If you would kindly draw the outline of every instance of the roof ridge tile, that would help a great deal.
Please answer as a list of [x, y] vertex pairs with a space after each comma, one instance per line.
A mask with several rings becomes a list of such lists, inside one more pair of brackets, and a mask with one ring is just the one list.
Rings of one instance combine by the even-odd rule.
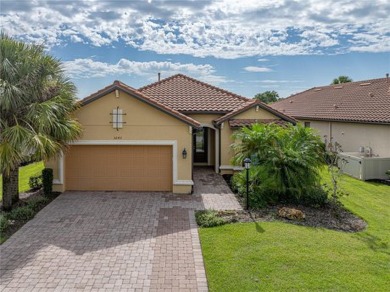
[[193, 78], [181, 73], [179, 73], [166, 78], [165, 78], [161, 80], [142, 87], [137, 90], [142, 91], [155, 86], [159, 84], [162, 84], [175, 78], [181, 77], [201, 85], [204, 86], [211, 88], [217, 91], [231, 95], [245, 101], [249, 100], [249, 98], [247, 98], [229, 91], [199, 80]]

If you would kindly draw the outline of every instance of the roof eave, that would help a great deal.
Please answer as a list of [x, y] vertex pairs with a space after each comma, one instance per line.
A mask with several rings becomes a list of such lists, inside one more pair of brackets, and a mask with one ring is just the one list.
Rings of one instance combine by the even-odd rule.
[[223, 115], [228, 113], [232, 111], [193, 111], [177, 110], [180, 112], [187, 115], [188, 114], [221, 114]]
[[[80, 101], [80, 106], [84, 106], [110, 93], [116, 90], [121, 90], [130, 95], [136, 98], [140, 101], [145, 103], [171, 116], [175, 118], [180, 120], [185, 123], [196, 128], [200, 128], [202, 124], [190, 118], [179, 112], [177, 112], [177, 115], [172, 112], [161, 107], [154, 101], [153, 102], [145, 98], [138, 94], [136, 90], [132, 91], [123, 86], [121, 86], [118, 82], [114, 82], [113, 84], [104, 88], [96, 93], [89, 96]], [[181, 117], [182, 114], [184, 117]]]
[[320, 121], [339, 122], [351, 123], [370, 124], [375, 124], [390, 125], [390, 121], [377, 121], [361, 120], [345, 119], [327, 118], [303, 116], [293, 116], [295, 119], [300, 120], [311, 120]]

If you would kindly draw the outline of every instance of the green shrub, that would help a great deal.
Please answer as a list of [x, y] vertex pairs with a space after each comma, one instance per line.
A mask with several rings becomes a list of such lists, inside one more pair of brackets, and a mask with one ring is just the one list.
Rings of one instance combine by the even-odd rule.
[[31, 199], [27, 202], [27, 206], [33, 210], [34, 212], [38, 212], [40, 210], [49, 203], [50, 200], [48, 198], [44, 197], [36, 197]]
[[302, 198], [301, 200], [303, 205], [306, 205], [316, 207], [321, 207], [325, 205], [328, 201], [328, 195], [326, 190], [325, 190], [321, 187], [314, 187], [316, 188], [309, 189]]
[[42, 175], [36, 175], [38, 176], [33, 176], [29, 178], [29, 185], [30, 189], [35, 190], [36, 190], [42, 187]]
[[263, 124], [255, 124], [250, 127], [245, 127], [234, 133], [233, 137], [236, 141], [232, 146], [235, 153], [233, 163], [241, 166], [245, 158], [249, 157], [252, 161], [252, 168], [255, 168], [254, 177], [250, 182], [255, 185], [252, 188], [255, 199], [262, 195], [262, 200], [268, 202], [276, 199], [280, 202], [288, 202], [301, 201], [308, 188], [313, 188], [320, 185], [320, 176], [319, 172], [324, 163], [324, 146], [320, 138], [312, 129], [303, 127], [299, 125], [295, 126], [291, 125], [282, 126], [275, 124], [261, 125]]
[[2, 233], [7, 229], [9, 225], [9, 221], [7, 217], [2, 214], [0, 214], [0, 233]]
[[52, 193], [53, 175], [53, 169], [49, 168], [45, 168], [44, 170], [43, 168], [42, 175], [43, 191], [45, 196], [50, 196]]
[[[268, 171], [261, 166], [252, 166], [249, 172], [249, 208], [261, 208], [267, 205], [271, 205], [279, 203], [293, 203], [319, 207], [324, 205], [327, 201], [328, 196], [327, 194], [327, 190], [319, 186], [310, 186], [298, 191], [291, 193], [295, 190], [290, 189], [290, 192], [284, 193], [278, 191], [278, 187], [274, 185], [278, 182], [272, 176], [268, 176]], [[234, 174], [232, 181], [232, 186], [233, 190], [246, 199], [246, 170]]]
[[197, 211], [195, 214], [197, 225], [203, 227], [210, 227], [219, 226], [227, 223], [224, 218], [219, 217], [217, 212], [213, 210], [203, 210], [201, 211]]
[[7, 218], [11, 220], [27, 221], [28, 220], [32, 219], [35, 215], [35, 213], [33, 209], [28, 206], [24, 206], [22, 207], [18, 207], [14, 209], [6, 215]]
[[[258, 166], [252, 166], [249, 172], [249, 209], [258, 208], [262, 208], [269, 204], [275, 204], [279, 201], [280, 195], [274, 185], [274, 180], [267, 179], [267, 174], [262, 167]], [[246, 170], [235, 173], [232, 179], [232, 186], [233, 190], [246, 199]]]

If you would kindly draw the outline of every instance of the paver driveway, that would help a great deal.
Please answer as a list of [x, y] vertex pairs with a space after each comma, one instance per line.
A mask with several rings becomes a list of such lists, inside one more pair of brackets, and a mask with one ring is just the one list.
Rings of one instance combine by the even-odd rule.
[[[222, 179], [208, 170], [200, 170], [195, 179], [198, 188], [194, 195], [173, 195], [169, 193], [83, 192], [69, 192], [62, 194], [0, 247], [0, 291], [71, 291], [75, 290], [124, 291], [160, 291], [164, 290], [191, 291], [207, 291], [207, 284], [194, 214], [194, 210], [218, 206], [219, 200], [226, 210], [240, 208]], [[209, 190], [205, 194], [202, 189]]]

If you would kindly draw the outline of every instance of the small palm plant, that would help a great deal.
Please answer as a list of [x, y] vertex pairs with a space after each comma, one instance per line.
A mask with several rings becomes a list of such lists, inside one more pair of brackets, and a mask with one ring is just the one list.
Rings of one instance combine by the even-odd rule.
[[279, 198], [291, 199], [292, 198], [299, 200], [301, 196], [310, 191], [314, 188], [318, 188], [320, 184], [320, 176], [319, 172], [324, 162], [324, 146], [318, 135], [315, 134], [312, 129], [294, 125], [283, 126], [272, 124], [265, 125], [261, 124], [255, 124], [248, 128], [246, 126], [234, 134], [235, 143], [232, 146], [236, 154], [235, 155], [233, 161], [236, 165], [242, 165], [242, 162], [245, 157], [251, 157], [254, 165], [253, 173], [261, 176], [260, 182], [267, 192], [279, 194]]

